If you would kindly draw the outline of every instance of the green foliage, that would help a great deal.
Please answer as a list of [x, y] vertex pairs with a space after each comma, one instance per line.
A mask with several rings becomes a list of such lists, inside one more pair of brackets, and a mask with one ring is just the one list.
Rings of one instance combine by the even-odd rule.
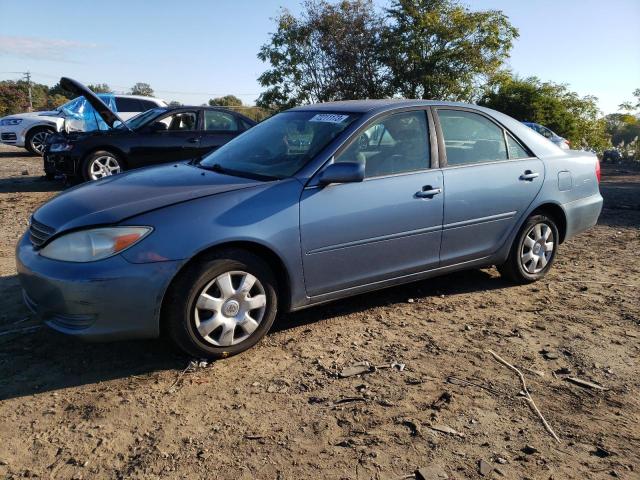
[[154, 92], [152, 88], [148, 83], [138, 82], [130, 89], [130, 94], [135, 95], [154, 97]]
[[98, 84], [88, 84], [87, 86], [92, 92], [97, 93], [113, 93], [113, 91], [109, 85], [105, 83], [100, 83]]
[[542, 124], [570, 141], [573, 148], [591, 148], [601, 152], [610, 145], [605, 119], [599, 118], [596, 98], [592, 96], [581, 97], [576, 93], [568, 89], [566, 85], [540, 81], [538, 77], [520, 78], [502, 72], [488, 83], [483, 96], [479, 100], [478, 104], [500, 111], [521, 121], [530, 121]]
[[303, 13], [297, 17], [284, 8], [276, 20], [277, 30], [259, 51], [258, 58], [270, 64], [270, 68], [257, 79], [266, 90], [259, 97], [257, 104], [268, 109], [282, 109], [303, 103], [363, 98], [381, 98], [390, 95], [386, 70], [381, 57], [381, 42], [384, 25], [382, 17], [376, 13], [372, 0], [344, 0], [335, 4], [324, 0], [306, 0], [303, 4]]
[[214, 98], [209, 100], [208, 104], [211, 106], [225, 106], [225, 107], [229, 106], [233, 107], [242, 106], [242, 100], [237, 97], [233, 95], [226, 95], [226, 96]]
[[471, 11], [456, 0], [394, 0], [390, 8], [382, 12], [376, 10], [372, 0], [343, 0], [335, 4], [322, 0], [306, 0], [299, 17], [284, 9], [277, 19], [277, 30], [257, 54], [261, 60], [270, 64], [270, 68], [259, 77], [260, 84], [267, 89], [259, 96], [258, 105], [282, 109], [299, 104], [337, 100], [396, 97], [472, 100], [478, 85], [498, 70], [507, 56], [518, 33], [501, 11]]
[[394, 0], [387, 12], [391, 24], [385, 29], [383, 46], [384, 62], [390, 69], [394, 93], [407, 98], [472, 101], [479, 86], [498, 70], [508, 56], [518, 32], [510, 23], [506, 15], [498, 10], [471, 11], [456, 0]]
[[72, 92], [61, 87], [59, 83], [58, 83], [49, 89], [49, 95], [54, 96], [60, 96], [64, 97], [68, 100], [70, 100], [76, 97], [76, 95], [72, 93]]
[[[619, 149], [624, 157], [640, 160], [640, 89], [636, 89], [633, 93], [635, 100], [625, 102], [620, 105], [620, 109], [627, 112], [607, 115], [605, 118], [607, 131], [611, 136], [611, 140], [614, 146]], [[637, 113], [633, 114], [634, 110]]]

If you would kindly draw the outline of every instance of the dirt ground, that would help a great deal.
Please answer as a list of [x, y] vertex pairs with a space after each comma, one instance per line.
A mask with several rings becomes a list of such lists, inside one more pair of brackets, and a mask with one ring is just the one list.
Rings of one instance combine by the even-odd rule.
[[[555, 269], [543, 281], [527, 286], [512, 286], [502, 281], [494, 268], [456, 274], [362, 296], [283, 317], [263, 342], [245, 354], [187, 370], [188, 361], [161, 341], [85, 344], [41, 327], [22, 305], [14, 264], [14, 247], [31, 212], [63, 187], [41, 179], [41, 160], [5, 146], [0, 154], [0, 477], [83, 478], [366, 479], [414, 478], [414, 471], [421, 467], [425, 478], [589, 479], [606, 478], [640, 479], [640, 290], [640, 168], [630, 165], [604, 166], [602, 188], [606, 204], [598, 226], [561, 246]], [[562, 442], [557, 443], [522, 397], [518, 376], [492, 358], [489, 348], [522, 370], [534, 401]], [[402, 364], [340, 379], [342, 369], [362, 360], [376, 366]], [[571, 384], [569, 376], [597, 383], [603, 390]]]

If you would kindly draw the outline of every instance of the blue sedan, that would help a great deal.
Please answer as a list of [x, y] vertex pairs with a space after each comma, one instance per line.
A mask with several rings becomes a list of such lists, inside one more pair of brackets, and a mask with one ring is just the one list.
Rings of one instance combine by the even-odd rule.
[[562, 242], [596, 224], [603, 203], [599, 190], [599, 163], [594, 154], [559, 149], [529, 128], [501, 113], [472, 105], [431, 101], [380, 100], [339, 102], [299, 107], [273, 116], [203, 158], [128, 172], [68, 190], [35, 211], [28, 230], [17, 245], [17, 266], [26, 304], [53, 329], [90, 340], [158, 336], [164, 331], [188, 354], [199, 357], [221, 358], [247, 350], [269, 331], [279, 311], [294, 311], [353, 295], [460, 270], [496, 265], [503, 276], [516, 283], [536, 282], [550, 270]]

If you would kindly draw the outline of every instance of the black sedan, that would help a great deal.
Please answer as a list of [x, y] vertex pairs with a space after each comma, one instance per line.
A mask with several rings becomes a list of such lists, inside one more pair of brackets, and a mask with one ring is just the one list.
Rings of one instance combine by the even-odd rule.
[[48, 178], [63, 175], [77, 177], [87, 180], [95, 180], [127, 170], [162, 163], [196, 158], [223, 145], [244, 131], [252, 127], [256, 122], [240, 114], [223, 108], [209, 107], [177, 107], [155, 108], [142, 113], [123, 123], [95, 94], [82, 85], [70, 79], [63, 79], [67, 88], [71, 87], [75, 93], [85, 96], [105, 122], [109, 129], [105, 131], [59, 133], [50, 137], [44, 153], [44, 169]]

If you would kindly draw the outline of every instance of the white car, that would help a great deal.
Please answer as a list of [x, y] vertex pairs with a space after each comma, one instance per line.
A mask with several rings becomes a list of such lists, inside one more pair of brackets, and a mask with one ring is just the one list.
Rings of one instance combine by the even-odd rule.
[[[67, 128], [74, 130], [94, 130], [100, 128], [100, 118], [94, 115], [93, 110], [83, 97], [78, 97], [52, 111], [45, 111], [15, 114], [0, 118], [0, 143], [14, 146], [23, 147], [35, 154], [42, 154], [45, 146], [47, 136], [52, 133], [61, 131], [67, 121]], [[97, 94], [101, 99], [117, 112], [121, 119], [126, 120], [144, 111], [154, 108], [167, 106], [165, 101], [151, 97], [129, 95]]]

